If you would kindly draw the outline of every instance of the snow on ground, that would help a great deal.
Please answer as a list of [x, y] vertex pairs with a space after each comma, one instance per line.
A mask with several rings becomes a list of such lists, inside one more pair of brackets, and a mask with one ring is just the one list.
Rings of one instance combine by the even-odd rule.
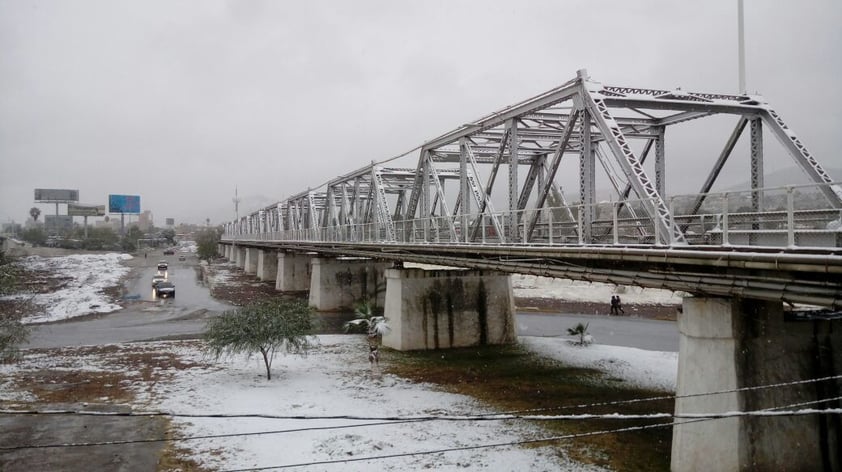
[[628, 384], [636, 387], [675, 392], [678, 367], [678, 352], [669, 352], [651, 351], [634, 348], [595, 344], [584, 346], [574, 345], [570, 339], [543, 337], [521, 337], [519, 341], [531, 351], [575, 367], [594, 368], [604, 371], [608, 376], [625, 381]]
[[664, 305], [681, 304], [682, 300], [681, 296], [676, 292], [658, 289], [646, 289], [639, 287], [623, 286], [594, 282], [575, 281], [528, 275], [512, 274], [512, 282], [515, 296], [525, 298], [552, 298], [578, 302], [593, 302], [608, 303], [614, 294], [619, 294], [624, 304], [645, 304]]
[[[306, 357], [278, 356], [273, 369], [273, 380], [267, 381], [260, 356], [230, 358], [214, 367], [172, 371], [172, 381], [157, 383], [153, 391], [145, 396], [149, 410], [199, 414], [225, 413], [232, 414], [243, 413], [290, 416], [323, 416], [346, 415], [364, 416], [471, 415], [492, 412], [467, 396], [437, 391], [429, 385], [413, 383], [371, 368], [367, 360], [367, 344], [361, 336], [322, 335], [318, 349]], [[252, 468], [419, 452], [473, 445], [501, 443], [548, 436], [535, 425], [524, 421], [427, 421], [345, 428], [302, 431], [301, 428], [355, 425], [378, 422], [343, 419], [177, 418], [173, 420], [183, 436], [192, 436], [261, 431], [298, 430], [285, 433], [195, 440], [184, 444], [194, 452], [193, 458], [211, 468], [233, 469]], [[466, 468], [508, 471], [523, 470], [602, 470], [594, 466], [579, 464], [558, 456], [555, 448], [505, 446], [435, 454], [418, 455], [368, 461], [325, 464], [310, 470], [331, 471], [410, 470], [424, 469], [454, 471]], [[187, 344], [162, 344], [189, 361], [203, 363], [202, 355]]]
[[66, 284], [60, 289], [52, 293], [38, 294], [34, 296], [32, 302], [44, 308], [44, 312], [24, 318], [24, 323], [34, 323], [55, 321], [93, 313], [107, 313], [123, 308], [112, 302], [103, 290], [118, 284], [120, 278], [129, 272], [129, 268], [120, 263], [133, 257], [127, 254], [107, 253], [105, 254], [81, 254], [52, 257], [29, 256], [22, 260], [22, 264], [29, 269], [49, 272], [53, 278], [68, 278]]
[[218, 285], [223, 285], [230, 279], [237, 268], [236, 264], [229, 262], [223, 263], [216, 263], [209, 267], [206, 272], [207, 276], [207, 282], [211, 290]]

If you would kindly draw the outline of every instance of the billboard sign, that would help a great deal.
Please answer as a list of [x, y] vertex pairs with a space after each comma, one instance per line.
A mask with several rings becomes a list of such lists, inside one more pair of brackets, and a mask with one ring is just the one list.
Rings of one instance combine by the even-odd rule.
[[117, 195], [111, 194], [109, 197], [109, 213], [117, 213], [140, 214], [140, 196], [134, 195]]
[[67, 214], [70, 216], [105, 216], [105, 205], [86, 205], [69, 203], [68, 205]]
[[58, 203], [67, 202], [79, 202], [79, 190], [59, 189], [34, 189], [34, 200], [37, 202], [46, 203], [50, 203], [54, 202]]
[[166, 226], [174, 226], [174, 218], [166, 218], [165, 221]]
[[67, 231], [73, 229], [73, 217], [66, 215], [45, 215], [45, 229], [51, 233]]

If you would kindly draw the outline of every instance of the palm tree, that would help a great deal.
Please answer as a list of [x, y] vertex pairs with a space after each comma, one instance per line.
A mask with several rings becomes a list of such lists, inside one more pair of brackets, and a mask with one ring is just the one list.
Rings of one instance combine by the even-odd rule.
[[587, 334], [587, 330], [589, 323], [584, 324], [578, 323], [577, 325], [571, 328], [568, 328], [568, 334], [572, 336], [579, 336], [579, 340], [576, 344], [580, 345], [584, 345], [588, 343], [587, 338], [589, 339], [591, 337]]
[[30, 216], [32, 217], [36, 223], [41, 213], [40, 209], [36, 207], [32, 207], [29, 211]]
[[346, 331], [350, 331], [355, 328], [363, 328], [367, 334], [370, 342], [375, 342], [379, 344], [379, 339], [390, 331], [390, 328], [386, 317], [378, 314], [372, 304], [367, 301], [357, 305], [355, 312], [356, 319], [346, 322], [344, 326]]

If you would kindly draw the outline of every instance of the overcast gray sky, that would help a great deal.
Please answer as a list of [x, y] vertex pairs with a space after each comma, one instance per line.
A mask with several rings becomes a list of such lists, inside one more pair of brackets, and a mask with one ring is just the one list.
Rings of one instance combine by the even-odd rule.
[[[587, 68], [593, 79], [608, 84], [719, 92], [737, 92], [736, 0], [536, 1], [230, 1], [0, 0], [0, 222], [24, 221], [33, 202], [33, 188], [78, 188], [82, 203], [105, 204], [109, 193], [137, 194], [160, 226], [168, 216], [187, 222], [222, 221], [232, 219], [234, 186], [238, 187], [245, 211], [321, 184], [335, 176], [400, 153], [457, 126], [573, 78], [577, 69]], [[826, 167], [842, 167], [842, 93], [842, 2], [835, 0], [772, 1], [746, 0], [747, 88], [762, 93]], [[669, 156], [669, 169], [693, 173], [692, 156]]]

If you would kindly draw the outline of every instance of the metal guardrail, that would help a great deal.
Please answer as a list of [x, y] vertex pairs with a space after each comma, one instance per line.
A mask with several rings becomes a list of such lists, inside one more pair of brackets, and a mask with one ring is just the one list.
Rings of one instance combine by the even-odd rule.
[[[402, 244], [476, 244], [482, 245], [583, 246], [594, 245], [709, 246], [713, 247], [740, 246], [779, 247], [842, 247], [842, 211], [829, 205], [815, 184], [719, 193], [676, 195], [666, 199], [673, 219], [670, 225], [680, 227], [686, 241], [680, 244], [660, 237], [653, 220], [639, 210], [647, 203], [643, 200], [629, 200], [599, 203], [594, 205], [573, 205], [518, 211], [434, 217], [395, 221], [391, 229], [378, 222], [276, 231], [225, 232], [223, 241], [251, 240], [255, 241], [316, 242]], [[580, 223], [588, 212], [595, 216], [588, 231], [584, 231]], [[471, 239], [471, 228], [478, 220], [480, 229], [475, 239]], [[494, 227], [493, 218], [502, 226], [499, 231]], [[695, 204], [700, 202], [698, 210], [693, 212]], [[532, 232], [527, 231], [533, 218]]]

